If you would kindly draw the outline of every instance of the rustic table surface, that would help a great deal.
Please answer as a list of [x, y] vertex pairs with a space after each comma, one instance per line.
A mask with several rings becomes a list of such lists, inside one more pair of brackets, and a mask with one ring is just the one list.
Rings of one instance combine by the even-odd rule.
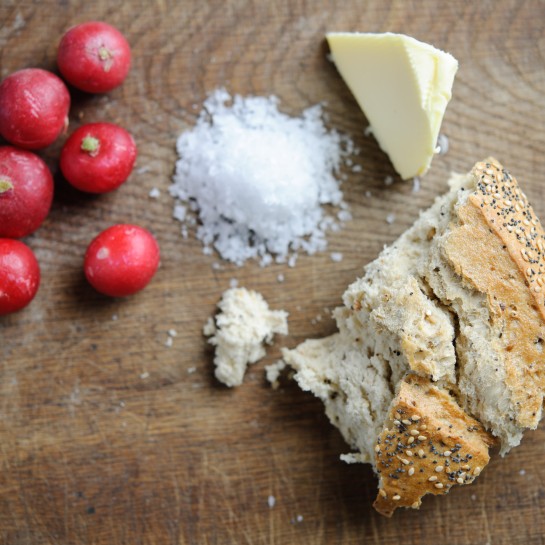
[[[0, 320], [0, 543], [9, 545], [294, 544], [541, 544], [545, 542], [545, 431], [528, 432], [523, 445], [504, 459], [495, 458], [474, 486], [456, 489], [446, 497], [425, 499], [420, 512], [402, 511], [389, 520], [371, 510], [377, 484], [369, 466], [348, 466], [338, 460], [347, 447], [323, 414], [321, 403], [288, 382], [275, 392], [265, 383], [263, 366], [278, 359], [279, 348], [335, 331], [327, 310], [338, 305], [343, 291], [385, 244], [392, 242], [444, 188], [450, 170], [466, 171], [476, 161], [494, 153], [518, 178], [541, 218], [545, 216], [545, 3], [538, 1], [279, 0], [29, 1], [4, 0], [0, 6], [0, 75], [34, 65], [54, 70], [58, 38], [73, 24], [91, 19], [106, 20], [123, 30], [133, 47], [133, 68], [124, 86], [104, 96], [73, 95], [71, 130], [83, 122], [110, 120], [131, 129], [139, 145], [139, 159], [129, 182], [112, 194], [94, 197], [75, 192], [61, 179], [57, 161], [62, 140], [41, 153], [55, 174], [56, 194], [52, 212], [40, 230], [26, 240], [36, 253], [42, 268], [42, 286], [33, 304], [23, 311]], [[325, 101], [330, 126], [349, 134], [361, 149], [361, 174], [349, 173], [343, 188], [355, 219], [341, 232], [330, 235], [328, 253], [300, 258], [295, 268], [278, 265], [262, 268], [253, 262], [237, 268], [205, 254], [193, 235], [183, 240], [168, 190], [174, 167], [176, 137], [194, 124], [205, 95], [219, 86], [244, 95], [278, 95], [283, 111], [298, 115], [305, 107]], [[373, 139], [362, 134], [367, 122], [326, 56], [325, 31], [400, 31], [452, 52], [461, 63], [442, 131], [449, 137], [450, 151], [436, 159], [417, 194], [410, 183], [383, 184], [394, 171]], [[266, 359], [251, 368], [242, 387], [230, 391], [213, 379], [212, 353], [202, 337], [202, 326], [233, 277], [242, 285], [262, 292], [273, 308], [289, 310], [290, 335], [277, 340]], [[134, 222], [152, 229], [162, 248], [162, 266], [150, 287], [130, 299], [112, 300], [98, 295], [83, 281], [82, 256], [91, 237], [116, 222]], [[332, 262], [329, 251], [343, 252], [342, 262]], [[169, 329], [178, 331], [171, 347], [166, 346]], [[162, 192], [157, 200], [147, 196], [154, 186]], [[391, 225], [384, 220], [392, 212], [397, 217]], [[276, 497], [275, 507], [268, 507], [268, 496]]]

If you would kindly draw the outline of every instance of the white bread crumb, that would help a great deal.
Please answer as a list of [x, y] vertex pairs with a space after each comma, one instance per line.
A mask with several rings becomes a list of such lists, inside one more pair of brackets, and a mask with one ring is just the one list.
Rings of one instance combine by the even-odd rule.
[[270, 344], [275, 333], [286, 335], [288, 331], [287, 319], [288, 313], [282, 310], [272, 311], [261, 294], [244, 288], [232, 288], [224, 292], [222, 299], [218, 304], [220, 312], [214, 319], [210, 318], [204, 326], [203, 333], [209, 337], [208, 342], [215, 346], [215, 376], [221, 382], [230, 387], [242, 384], [244, 374], [248, 365], [256, 362], [265, 356], [264, 342]]
[[278, 389], [279, 385], [279, 379], [282, 372], [286, 367], [286, 361], [280, 360], [275, 363], [265, 366], [266, 376], [267, 381], [270, 383], [273, 389]]

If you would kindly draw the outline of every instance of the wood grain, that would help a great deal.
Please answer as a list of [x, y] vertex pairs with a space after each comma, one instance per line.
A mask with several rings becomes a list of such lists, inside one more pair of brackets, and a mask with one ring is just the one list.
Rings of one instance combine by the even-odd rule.
[[[495, 459], [473, 486], [454, 491], [445, 498], [426, 498], [420, 513], [401, 512], [388, 521], [370, 508], [377, 484], [368, 466], [346, 466], [337, 457], [348, 449], [324, 416], [320, 402], [288, 383], [276, 392], [266, 386], [262, 366], [278, 358], [279, 349], [335, 330], [326, 310], [338, 305], [343, 290], [386, 243], [392, 242], [443, 189], [450, 170], [466, 171], [476, 161], [493, 153], [516, 175], [540, 216], [545, 217], [543, 173], [545, 169], [545, 4], [538, 0], [431, 1], [387, 0], [263, 0], [45, 1], [37, 2], [5, 0], [0, 4], [0, 67], [2, 76], [22, 67], [37, 66], [54, 70], [57, 40], [70, 25], [90, 19], [106, 20], [122, 29], [133, 46], [134, 64], [125, 85], [104, 97], [73, 93], [71, 129], [84, 122], [109, 119], [133, 131], [141, 153], [130, 181], [113, 194], [90, 198], [70, 189], [59, 174], [57, 160], [62, 141], [41, 153], [53, 170], [57, 186], [53, 211], [42, 228], [27, 240], [40, 260], [44, 280], [36, 300], [25, 311], [0, 319], [0, 543], [12, 545], [331, 544], [485, 544], [536, 545], [545, 543], [545, 506], [544, 430], [528, 433], [522, 446], [504, 459]], [[355, 218], [344, 231], [330, 235], [330, 251], [341, 251], [345, 259], [334, 264], [327, 253], [300, 258], [295, 269], [277, 265], [264, 269], [251, 262], [239, 269], [202, 253], [200, 242], [181, 238], [167, 191], [175, 164], [175, 137], [194, 123], [205, 95], [220, 85], [244, 95], [274, 93], [280, 97], [283, 111], [294, 114], [313, 104], [325, 101], [330, 126], [351, 135], [361, 150], [362, 174], [347, 173], [344, 191]], [[451, 141], [448, 155], [437, 157], [418, 194], [399, 181], [387, 188], [383, 180], [394, 171], [372, 138], [363, 137], [366, 120], [325, 54], [324, 34], [327, 30], [404, 32], [452, 52], [461, 63], [443, 129]], [[211, 357], [200, 330], [231, 279], [263, 293], [273, 307], [290, 311], [290, 336], [279, 340], [266, 359], [252, 368], [243, 386], [232, 392], [213, 380]], [[86, 245], [99, 230], [120, 221], [135, 222], [154, 230], [162, 248], [162, 266], [152, 285], [128, 300], [109, 300], [94, 293], [82, 279], [81, 264]], [[179, 332], [171, 348], [164, 345], [171, 327]], [[159, 200], [147, 198], [153, 186], [162, 190]], [[384, 220], [391, 211], [397, 215], [392, 226]], [[276, 505], [269, 509], [267, 496], [275, 495]]]

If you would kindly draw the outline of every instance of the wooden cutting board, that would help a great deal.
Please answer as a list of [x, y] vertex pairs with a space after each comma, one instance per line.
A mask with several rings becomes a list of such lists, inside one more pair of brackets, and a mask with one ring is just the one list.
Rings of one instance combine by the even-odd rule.
[[[135, 62], [124, 86], [105, 96], [72, 95], [71, 130], [84, 122], [103, 120], [118, 122], [133, 132], [139, 147], [137, 166], [129, 182], [112, 194], [92, 198], [69, 188], [59, 174], [57, 160], [62, 141], [41, 153], [55, 174], [57, 188], [52, 213], [39, 231], [27, 239], [42, 266], [42, 285], [36, 300], [25, 311], [0, 319], [0, 542], [7, 545], [266, 544], [541, 544], [545, 542], [545, 430], [527, 433], [523, 445], [504, 459], [495, 458], [474, 486], [455, 489], [445, 498], [426, 498], [420, 512], [404, 511], [387, 520], [371, 510], [377, 482], [368, 466], [343, 464], [338, 457], [348, 448], [323, 414], [321, 403], [288, 382], [275, 392], [265, 383], [263, 366], [278, 359], [280, 348], [335, 331], [329, 311], [339, 304], [343, 290], [386, 243], [392, 242], [445, 187], [450, 170], [467, 171], [473, 163], [493, 153], [516, 175], [540, 216], [545, 218], [545, 4], [539, 0], [451, 1], [264, 0], [46, 1], [32, 3], [4, 0], [0, 6], [0, 67], [3, 76], [22, 67], [37, 66], [54, 70], [57, 39], [72, 24], [96, 18], [118, 26], [132, 43]], [[194, 124], [205, 95], [219, 86], [244, 95], [278, 95], [283, 110], [294, 115], [311, 105], [325, 101], [329, 126], [350, 135], [361, 149], [362, 173], [348, 173], [343, 188], [354, 218], [344, 231], [330, 235], [328, 252], [299, 259], [296, 268], [277, 265], [262, 269], [254, 262], [238, 268], [205, 254], [193, 235], [184, 241], [172, 216], [173, 203], [167, 192], [174, 166], [176, 137]], [[449, 153], [436, 158], [418, 193], [401, 180], [386, 188], [384, 178], [395, 173], [373, 139], [362, 134], [367, 122], [331, 63], [326, 60], [325, 31], [400, 31], [452, 52], [461, 63], [442, 131], [450, 139]], [[231, 391], [214, 381], [211, 354], [200, 331], [231, 279], [263, 293], [273, 307], [289, 311], [290, 334], [276, 343], [265, 360], [252, 367], [243, 386]], [[82, 278], [82, 257], [88, 243], [101, 229], [118, 222], [135, 222], [153, 230], [162, 248], [162, 267], [146, 291], [123, 301], [98, 296]], [[342, 262], [331, 261], [329, 251], [344, 253]], [[166, 346], [169, 329], [178, 331], [171, 347]], [[161, 189], [158, 200], [147, 197], [153, 187]], [[392, 225], [384, 221], [390, 212], [396, 215]]]

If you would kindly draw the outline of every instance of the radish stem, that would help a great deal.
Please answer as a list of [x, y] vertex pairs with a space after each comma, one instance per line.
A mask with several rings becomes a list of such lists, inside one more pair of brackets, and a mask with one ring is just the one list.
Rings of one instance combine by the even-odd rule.
[[10, 190], [14, 187], [10, 180], [4, 178], [0, 178], [0, 195]]
[[92, 156], [96, 156], [100, 148], [100, 141], [96, 138], [90, 135], [88, 135], [83, 138], [81, 145], [81, 150], [82, 150], [88, 153]]

